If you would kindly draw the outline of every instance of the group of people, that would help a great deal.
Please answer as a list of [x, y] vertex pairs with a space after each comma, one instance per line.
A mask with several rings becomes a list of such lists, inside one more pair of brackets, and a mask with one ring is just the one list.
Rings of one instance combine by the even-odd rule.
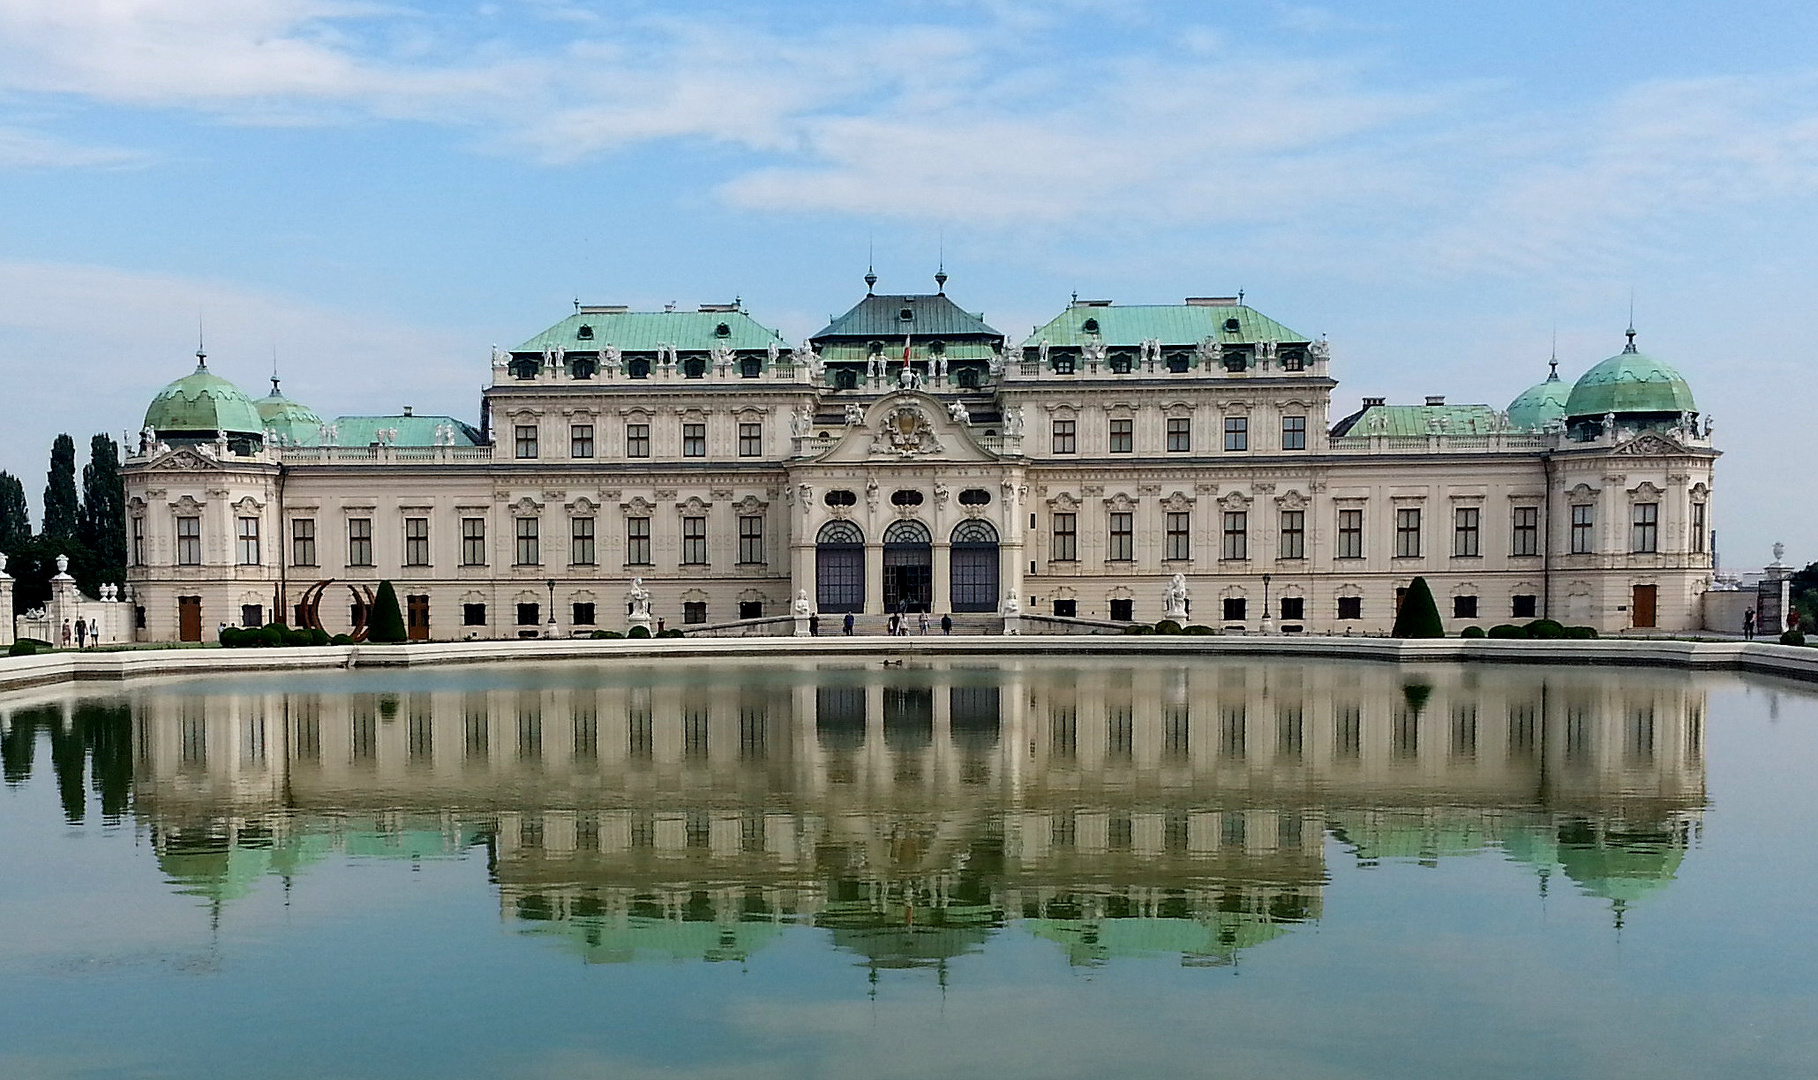
[[[1757, 612], [1755, 608], [1750, 608], [1745, 611], [1743, 619], [1743, 634], [1745, 640], [1753, 640], [1757, 633]], [[1796, 632], [1801, 629], [1799, 614], [1796, 609], [1787, 612], [1786, 627], [1788, 631]], [[1766, 631], [1772, 633], [1772, 627], [1761, 627]]]
[[[910, 613], [895, 610], [890, 615], [887, 623], [888, 633], [892, 636], [906, 636], [909, 632]], [[929, 612], [923, 611], [916, 614], [917, 632], [925, 635], [931, 631]], [[843, 618], [842, 629], [844, 635], [851, 636], [855, 634], [856, 619], [854, 614], [848, 612]], [[951, 614], [943, 614], [939, 621], [940, 632], [944, 635], [950, 635], [953, 627]], [[811, 636], [820, 636], [820, 617], [817, 612], [809, 617], [809, 629]]]
[[63, 624], [61, 632], [61, 647], [70, 647], [83, 648], [100, 644], [100, 629], [95, 619], [85, 620], [78, 618], [73, 621], [66, 619]]

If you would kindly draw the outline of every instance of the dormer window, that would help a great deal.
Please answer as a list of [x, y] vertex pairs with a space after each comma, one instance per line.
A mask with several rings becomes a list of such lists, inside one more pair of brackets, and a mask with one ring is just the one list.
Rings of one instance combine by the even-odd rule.
[[637, 357], [630, 360], [627, 365], [628, 376], [633, 379], [647, 379], [650, 371], [650, 360], [643, 357]]
[[1094, 318], [1087, 318], [1082, 325], [1082, 332], [1089, 334], [1098, 334], [1100, 330], [1099, 322]]
[[1116, 374], [1126, 374], [1131, 371], [1132, 363], [1130, 356], [1124, 353], [1116, 353], [1109, 356], [1109, 365], [1112, 372]]
[[1282, 350], [1280, 355], [1283, 369], [1287, 371], [1302, 371], [1305, 367], [1305, 352], [1299, 348]]
[[759, 377], [761, 369], [760, 361], [754, 357], [744, 357], [740, 363], [741, 378], [755, 378]]
[[1240, 328], [1240, 324], [1238, 319], [1234, 317], [1229, 317], [1223, 322], [1223, 327], [1226, 332], [1233, 333], [1238, 332]]
[[699, 379], [704, 377], [706, 366], [705, 361], [699, 357], [691, 357], [683, 362], [684, 377], [690, 379]]
[[590, 325], [584, 324], [577, 329], [576, 335], [578, 340], [592, 340], [594, 335], [593, 329]]
[[936, 339], [930, 342], [927, 347], [928, 351], [931, 355], [942, 355], [945, 351], [945, 344], [943, 340]]
[[873, 356], [881, 354], [883, 350], [883, 343], [880, 341], [871, 341], [868, 345], [868, 353]]
[[730, 336], [731, 330], [729, 324], [722, 322], [717, 324], [714, 332], [716, 337], [725, 338]]
[[1056, 374], [1063, 375], [1070, 375], [1074, 373], [1074, 357], [1070, 354], [1056, 354], [1053, 359], [1053, 369]]
[[913, 308], [905, 307], [899, 310], [898, 316], [899, 320], [905, 322], [913, 320], [914, 316]]
[[1189, 368], [1189, 359], [1187, 355], [1182, 353], [1169, 354], [1166, 361], [1169, 372], [1177, 374], [1186, 373]]

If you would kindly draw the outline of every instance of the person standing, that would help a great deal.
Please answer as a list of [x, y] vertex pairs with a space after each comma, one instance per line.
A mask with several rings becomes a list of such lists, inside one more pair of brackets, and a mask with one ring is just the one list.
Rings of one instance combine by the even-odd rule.
[[818, 612], [810, 615], [809, 621], [810, 637], [818, 637], [820, 621]]
[[85, 647], [87, 636], [87, 627], [85, 621], [80, 618], [76, 618], [74, 627], [76, 647], [80, 649]]
[[1750, 608], [1745, 611], [1743, 622], [1743, 631], [1745, 640], [1752, 640], [1755, 635], [1756, 612], [1754, 608]]
[[930, 622], [927, 611], [924, 610], [918, 614], [918, 634], [925, 635], [929, 632]]
[[853, 614], [849, 612], [845, 615], [843, 623], [843, 631], [846, 636], [850, 636], [854, 635], [855, 618]]
[[943, 635], [950, 635], [953, 623], [950, 614], [943, 614], [940, 624]]
[[70, 647], [72, 639], [72, 629], [69, 621], [67, 619], [62, 626], [61, 635], [61, 643], [64, 648]]
[[98, 646], [99, 642], [99, 631], [98, 622], [92, 618], [89, 621], [89, 639], [91, 647]]

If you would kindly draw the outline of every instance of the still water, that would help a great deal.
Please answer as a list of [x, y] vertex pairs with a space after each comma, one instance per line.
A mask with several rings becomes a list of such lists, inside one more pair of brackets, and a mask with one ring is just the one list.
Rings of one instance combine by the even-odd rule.
[[0, 697], [5, 787], [0, 809], [0, 1077], [932, 1078], [937, 1077], [1810, 1077], [1818, 1073], [1818, 929], [1814, 925], [1818, 695], [1786, 683], [1644, 671], [1168, 661], [759, 665], [654, 662], [194, 680]]

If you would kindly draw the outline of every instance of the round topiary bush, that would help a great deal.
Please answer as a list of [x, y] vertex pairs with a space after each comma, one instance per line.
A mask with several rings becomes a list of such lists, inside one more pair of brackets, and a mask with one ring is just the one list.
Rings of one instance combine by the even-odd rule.
[[332, 638], [323, 630], [319, 628], [310, 628], [308, 632], [311, 644], [315, 646], [326, 646], [332, 643]]
[[1782, 633], [1778, 641], [1784, 645], [1803, 646], [1807, 643], [1803, 632], [1798, 630], [1789, 630]]
[[284, 642], [287, 646], [296, 647], [307, 647], [314, 644], [313, 636], [309, 630], [300, 628], [286, 628], [284, 632]]
[[589, 636], [593, 640], [609, 639], [620, 639], [624, 637], [622, 633], [610, 630], [595, 630]]
[[1493, 639], [1524, 639], [1528, 636], [1522, 627], [1512, 624], [1498, 624], [1491, 627], [1487, 633], [1487, 637]]
[[1215, 632], [1211, 627], [1199, 624], [1191, 624], [1181, 629], [1182, 633], [1188, 635], [1211, 635]]
[[1536, 619], [1525, 626], [1526, 636], [1532, 639], [1543, 640], [1555, 640], [1564, 638], [1566, 628], [1555, 620], [1547, 619]]
[[1123, 633], [1127, 635], [1149, 635], [1155, 633], [1155, 628], [1147, 624], [1131, 624], [1124, 628]]
[[1590, 640], [1599, 638], [1598, 631], [1592, 626], [1571, 626], [1564, 628], [1563, 637], [1572, 640]]
[[221, 629], [219, 635], [219, 642], [223, 647], [232, 648], [241, 647], [243, 632], [241, 628], [229, 626]]
[[38, 651], [36, 645], [29, 639], [17, 639], [10, 645], [8, 652], [8, 656], [33, 656]]
[[1461, 638], [1479, 639], [1487, 637], [1483, 627], [1473, 625], [1464, 628], [1460, 633]]
[[331, 645], [351, 645], [355, 643], [352, 637], [346, 634], [336, 634], [330, 640]]
[[1154, 627], [1154, 632], [1158, 634], [1178, 634], [1182, 633], [1182, 627], [1177, 621], [1170, 619], [1164, 619], [1157, 622]]
[[644, 626], [634, 626], [628, 631], [626, 636], [630, 638], [641, 639], [646, 639], [652, 637], [648, 628]]

